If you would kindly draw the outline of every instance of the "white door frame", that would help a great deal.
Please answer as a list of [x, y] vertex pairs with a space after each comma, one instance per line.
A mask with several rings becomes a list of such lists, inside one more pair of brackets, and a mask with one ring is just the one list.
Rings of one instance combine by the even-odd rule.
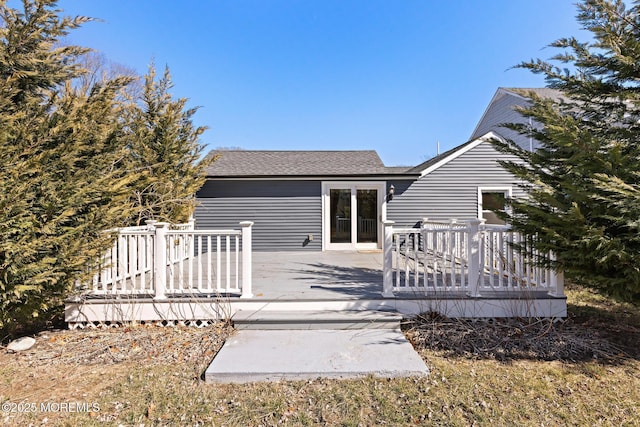
[[[377, 249], [381, 248], [382, 242], [382, 222], [386, 220], [386, 181], [322, 181], [322, 250], [346, 250], [369, 249]], [[330, 189], [351, 189], [351, 229], [352, 243], [331, 243], [330, 238], [331, 230], [330, 226], [331, 222], [330, 213]], [[374, 243], [357, 243], [357, 190], [377, 190], [378, 216], [377, 226], [378, 232], [378, 241]]]

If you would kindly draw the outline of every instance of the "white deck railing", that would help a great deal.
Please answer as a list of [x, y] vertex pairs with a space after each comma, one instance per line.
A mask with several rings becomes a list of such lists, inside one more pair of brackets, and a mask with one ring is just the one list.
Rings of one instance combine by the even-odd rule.
[[375, 218], [366, 218], [358, 217], [358, 233], [360, 238], [377, 240], [377, 234], [378, 220]]
[[156, 299], [165, 299], [167, 294], [176, 295], [209, 294], [238, 294], [245, 298], [252, 298], [252, 222], [241, 222], [241, 230], [194, 230], [193, 223], [174, 225], [149, 221], [149, 226], [124, 228], [108, 231], [116, 234], [113, 246], [105, 255], [101, 261], [102, 269], [93, 277], [90, 293], [97, 295], [151, 295]]
[[488, 291], [499, 292], [530, 290], [540, 290], [556, 296], [564, 296], [563, 274], [541, 267], [536, 262], [541, 255], [535, 252], [530, 257], [514, 248], [514, 243], [526, 246], [528, 240], [520, 234], [512, 231], [508, 226], [484, 225], [481, 220], [449, 221], [425, 221], [421, 228], [405, 228], [393, 227], [393, 221], [385, 221], [383, 295], [389, 297], [399, 291], [425, 292], [434, 291], [462, 291], [475, 298]]

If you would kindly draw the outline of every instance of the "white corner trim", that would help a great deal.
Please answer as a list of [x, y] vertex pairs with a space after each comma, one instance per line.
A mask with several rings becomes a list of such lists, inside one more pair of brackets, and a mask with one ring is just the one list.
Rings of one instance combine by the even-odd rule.
[[452, 153], [438, 162], [423, 170], [420, 176], [421, 178], [426, 175], [441, 167], [465, 153], [471, 150], [476, 147], [482, 143], [487, 141], [491, 139], [497, 139], [504, 142], [504, 138], [498, 134], [492, 131], [487, 133], [464, 146]]

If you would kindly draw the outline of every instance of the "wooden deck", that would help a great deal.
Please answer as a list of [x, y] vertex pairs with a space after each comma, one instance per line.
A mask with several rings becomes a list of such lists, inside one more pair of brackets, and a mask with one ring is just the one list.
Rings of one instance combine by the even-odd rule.
[[197, 290], [173, 295], [168, 288], [165, 299], [154, 299], [149, 295], [138, 294], [116, 295], [88, 295], [66, 302], [66, 319], [72, 327], [103, 323], [177, 321], [198, 324], [219, 318], [231, 317], [240, 310], [392, 310], [408, 315], [434, 310], [452, 317], [566, 317], [566, 300], [562, 297], [554, 297], [543, 291], [483, 291], [479, 297], [470, 297], [463, 291], [434, 286], [394, 293], [393, 298], [382, 298], [383, 259], [381, 251], [343, 252], [301, 252], [253, 252], [253, 298], [242, 299], [237, 295]]

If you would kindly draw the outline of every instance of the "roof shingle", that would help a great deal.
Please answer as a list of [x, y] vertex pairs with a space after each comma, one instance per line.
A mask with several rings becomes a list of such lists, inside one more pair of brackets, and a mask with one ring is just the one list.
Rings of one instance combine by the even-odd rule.
[[210, 165], [206, 174], [211, 177], [274, 176], [336, 176], [379, 175], [400, 174], [411, 168], [386, 168], [376, 152], [372, 150], [354, 151], [283, 151], [223, 150], [221, 151], [214, 151], [209, 155], [219, 155], [218, 159]]

